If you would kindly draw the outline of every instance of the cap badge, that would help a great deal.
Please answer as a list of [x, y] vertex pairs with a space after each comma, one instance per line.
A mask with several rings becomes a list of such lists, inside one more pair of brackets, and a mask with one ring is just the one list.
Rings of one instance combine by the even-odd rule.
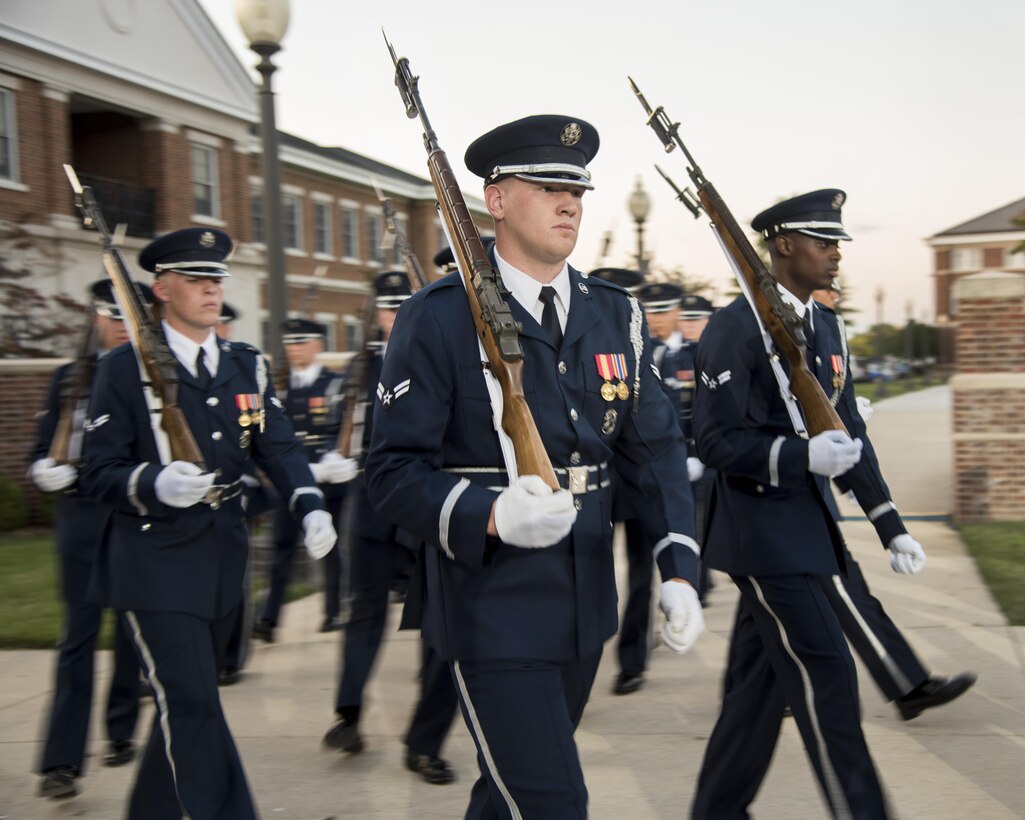
[[564, 126], [560, 134], [560, 140], [563, 145], [570, 146], [577, 144], [581, 138], [582, 134], [582, 130], [579, 124], [572, 122]]
[[205, 231], [200, 235], [199, 240], [201, 247], [206, 248], [212, 248], [216, 242], [216, 237], [211, 231]]
[[844, 203], [845, 197], [843, 193], [837, 193], [833, 199], [831, 205], [833, 210], [839, 210]]

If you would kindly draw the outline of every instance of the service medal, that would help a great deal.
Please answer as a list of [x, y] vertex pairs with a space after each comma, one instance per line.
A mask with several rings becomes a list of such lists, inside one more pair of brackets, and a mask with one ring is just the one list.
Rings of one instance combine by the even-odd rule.
[[612, 433], [615, 428], [617, 417], [617, 411], [611, 407], [605, 413], [601, 427], [601, 431], [603, 435], [608, 435]]
[[616, 390], [610, 381], [605, 381], [600, 390], [600, 394], [604, 400], [610, 402], [614, 400], [616, 396]]
[[[605, 381], [600, 390], [601, 395], [604, 400], [612, 402], [615, 398], [626, 399], [629, 395], [629, 387], [624, 383], [628, 375], [626, 363], [626, 358], [624, 354], [594, 354], [599, 374]], [[619, 384], [614, 387], [612, 383], [613, 378], [619, 380]]]
[[239, 423], [242, 428], [248, 427], [252, 424], [252, 420], [250, 416], [247, 412], [243, 412], [239, 418]]
[[620, 381], [616, 388], [616, 393], [619, 399], [624, 400], [628, 399], [630, 394], [629, 386], [625, 382]]

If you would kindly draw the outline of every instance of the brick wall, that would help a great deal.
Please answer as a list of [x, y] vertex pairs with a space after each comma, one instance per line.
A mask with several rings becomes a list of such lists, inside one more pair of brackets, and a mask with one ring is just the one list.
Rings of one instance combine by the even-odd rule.
[[955, 295], [959, 302], [956, 374], [952, 380], [955, 478], [955, 519], [960, 523], [1025, 519], [1025, 275], [987, 272], [963, 277], [956, 284]]

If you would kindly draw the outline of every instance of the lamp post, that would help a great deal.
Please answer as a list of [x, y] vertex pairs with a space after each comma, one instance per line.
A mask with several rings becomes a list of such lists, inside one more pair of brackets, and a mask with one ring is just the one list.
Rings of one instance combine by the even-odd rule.
[[883, 314], [885, 294], [881, 285], [877, 290], [875, 295], [876, 307], [876, 348], [879, 364], [879, 372], [877, 396], [881, 398], [887, 396], [886, 382], [884, 344]]
[[638, 175], [635, 188], [631, 193], [628, 199], [628, 209], [637, 225], [637, 261], [638, 269], [644, 276], [649, 271], [644, 251], [643, 236], [644, 224], [650, 212], [651, 201], [649, 196], [642, 186], [641, 177]]
[[290, 9], [288, 0], [236, 0], [236, 12], [241, 28], [249, 41], [250, 47], [261, 59], [257, 67], [263, 81], [260, 90], [262, 148], [264, 180], [264, 226], [268, 283], [267, 288], [269, 313], [268, 350], [275, 357], [281, 355], [281, 327], [287, 312], [287, 293], [284, 250], [282, 232], [283, 227], [280, 170], [272, 77], [276, 67], [270, 58], [280, 50], [280, 42], [288, 28]]

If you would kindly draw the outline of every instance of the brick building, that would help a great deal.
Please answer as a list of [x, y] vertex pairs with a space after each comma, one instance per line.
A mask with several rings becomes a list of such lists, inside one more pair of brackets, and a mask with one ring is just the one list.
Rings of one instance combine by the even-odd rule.
[[[225, 296], [241, 313], [234, 337], [263, 345], [267, 318], [261, 145], [256, 85], [195, 0], [148, 0], [144, 3], [58, 1], [6, 3], [0, 26], [0, 259], [7, 268], [31, 270], [27, 285], [47, 297], [63, 294], [83, 304], [86, 284], [103, 275], [96, 235], [82, 228], [61, 164], [69, 162], [94, 190], [110, 225], [126, 224], [125, 252], [130, 262], [153, 236], [185, 226], [216, 226], [237, 240]], [[345, 352], [360, 346], [360, 312], [374, 272], [403, 266], [394, 249], [381, 248], [386, 229], [373, 185], [375, 179], [395, 206], [402, 228], [425, 267], [443, 242], [431, 181], [339, 147], [326, 147], [282, 132], [280, 150], [289, 314], [306, 313], [329, 326], [329, 347]], [[19, 398], [4, 412], [5, 440], [0, 450], [0, 474], [22, 479], [31, 421], [53, 362], [0, 361], [0, 396]], [[0, 303], [0, 335], [15, 334], [22, 318]], [[467, 197], [473, 218], [487, 229], [491, 221], [480, 198]], [[74, 339], [50, 339], [53, 355], [69, 355]]]

